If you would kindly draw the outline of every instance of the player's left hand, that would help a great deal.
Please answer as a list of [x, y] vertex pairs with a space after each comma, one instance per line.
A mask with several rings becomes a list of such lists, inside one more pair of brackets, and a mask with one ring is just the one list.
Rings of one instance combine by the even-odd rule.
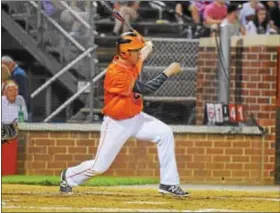
[[142, 48], [140, 54], [141, 54], [140, 58], [141, 56], [142, 61], [145, 61], [152, 51], [153, 49], [153, 45], [152, 41], [147, 41], [146, 43], [145, 41], [145, 46]]

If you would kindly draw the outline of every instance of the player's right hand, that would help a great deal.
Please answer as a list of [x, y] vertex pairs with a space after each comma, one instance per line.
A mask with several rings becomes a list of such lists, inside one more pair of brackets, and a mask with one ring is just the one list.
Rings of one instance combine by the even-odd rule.
[[174, 62], [170, 64], [163, 72], [163, 73], [169, 77], [178, 73], [181, 72], [181, 67], [180, 63]]

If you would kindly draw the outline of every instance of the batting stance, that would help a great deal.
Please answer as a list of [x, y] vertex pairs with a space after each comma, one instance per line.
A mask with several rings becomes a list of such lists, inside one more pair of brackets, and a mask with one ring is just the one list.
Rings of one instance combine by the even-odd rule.
[[160, 167], [160, 181], [159, 192], [166, 194], [168, 193], [178, 196], [188, 196], [189, 192], [184, 192], [179, 185], [180, 181], [177, 169], [174, 147], [174, 137], [171, 128], [159, 120], [143, 112], [143, 101], [141, 96], [154, 92], [172, 75], [181, 71], [179, 63], [173, 63], [168, 67], [159, 75], [150, 81], [143, 83], [137, 80], [142, 68], [143, 62], [152, 50], [152, 43], [149, 41], [145, 43], [143, 39], [138, 33], [132, 32], [121, 34], [117, 41], [117, 48], [118, 54], [107, 68], [104, 84], [104, 109], [103, 107], [104, 119], [101, 128], [101, 135], [95, 159], [85, 161], [78, 165], [64, 170], [61, 174], [60, 192], [67, 193], [72, 192], [72, 187], [79, 185], [91, 177], [104, 173], [110, 166], [125, 143], [130, 137], [134, 137], [140, 140], [151, 141], [157, 145]]

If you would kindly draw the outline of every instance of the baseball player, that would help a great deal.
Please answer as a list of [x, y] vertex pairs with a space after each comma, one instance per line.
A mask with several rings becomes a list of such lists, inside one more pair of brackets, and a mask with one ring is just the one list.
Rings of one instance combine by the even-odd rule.
[[160, 167], [160, 178], [159, 193], [170, 194], [184, 197], [190, 194], [183, 191], [179, 185], [180, 181], [177, 169], [174, 147], [174, 138], [172, 130], [169, 126], [157, 119], [143, 112], [143, 102], [142, 95], [150, 94], [158, 89], [171, 75], [175, 74], [181, 70], [179, 63], [173, 63], [163, 71], [160, 75], [145, 83], [140, 82], [138, 79], [143, 63], [152, 50], [152, 42], [144, 42], [143, 38], [136, 32], [128, 32], [121, 35], [117, 41], [117, 48], [118, 54], [107, 68], [104, 84], [104, 106], [103, 110], [104, 118], [101, 128], [101, 135], [95, 159], [85, 161], [76, 166], [65, 169], [61, 174], [60, 192], [65, 193], [71, 193], [73, 187], [81, 184], [88, 179], [94, 176], [104, 173], [110, 166], [125, 143], [130, 137], [134, 137], [140, 140], [151, 141], [157, 145]]

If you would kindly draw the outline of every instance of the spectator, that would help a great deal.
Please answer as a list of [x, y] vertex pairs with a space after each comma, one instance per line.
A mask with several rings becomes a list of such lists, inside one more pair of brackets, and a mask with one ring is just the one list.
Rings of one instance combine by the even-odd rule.
[[[131, 23], [132, 21], [136, 21], [136, 20], [138, 17], [139, 16], [137, 10], [138, 12], [139, 6], [140, 8], [140, 3], [137, 1], [130, 1], [125, 5], [121, 6], [119, 12], [127, 22], [127, 23]], [[121, 28], [122, 28], [122, 33], [130, 31], [128, 27], [124, 25], [122, 26], [122, 23], [118, 20], [116, 18], [115, 22], [115, 25], [113, 30], [113, 34], [115, 35], [119, 35]]]
[[272, 23], [271, 23], [274, 30], [278, 33], [280, 33], [280, 1], [276, 2], [270, 1], [268, 3], [267, 1], [268, 8], [268, 12]]
[[257, 9], [264, 8], [264, 5], [258, 2], [260, 1], [257, 0], [251, 0], [248, 2], [243, 4], [242, 7], [241, 11], [240, 12], [240, 16], [241, 24], [244, 26], [248, 25], [247, 24], [250, 20], [247, 19], [251, 17], [248, 14], [249, 12], [251, 15], [253, 10], [254, 12], [254, 16], [255, 14], [257, 10]]
[[210, 4], [206, 6], [204, 13], [204, 21], [205, 25], [212, 29], [218, 29], [218, 27], [225, 18], [226, 18], [227, 14], [227, 8], [225, 2], [225, 0], [216, 0]]
[[[221, 25], [222, 27], [224, 26], [231, 25], [232, 27], [230, 29], [230, 36], [237, 35], [240, 33], [240, 30], [241, 27], [238, 20], [239, 16], [239, 9], [238, 5], [232, 4], [228, 6], [227, 11], [227, 17], [222, 21]], [[242, 31], [245, 35], [244, 31], [241, 30]]]
[[3, 91], [5, 83], [10, 77], [11, 73], [7, 65], [6, 65], [2, 63], [1, 66], [1, 84], [2, 88], [1, 90], [1, 94], [3, 94]]
[[189, 9], [191, 12], [192, 19], [193, 19], [196, 24], [198, 24], [202, 22], [203, 22], [203, 14], [206, 7], [208, 5], [214, 1], [212, 0], [205, 1], [203, 0], [193, 0], [195, 1], [191, 1], [191, 5], [190, 5]]
[[[70, 29], [65, 29], [70, 31], [70, 35], [73, 36], [78, 36], [85, 35], [82, 31], [82, 23], [73, 16], [69, 10], [64, 7], [61, 3], [61, 1], [53, 0], [44, 0], [42, 1], [44, 12], [45, 10], [46, 14], [55, 19], [56, 21], [61, 22], [62, 25], [67, 26], [71, 26]], [[71, 0], [73, 1], [65, 1], [65, 3], [69, 5], [76, 13], [78, 15], [87, 22], [89, 22], [89, 17], [88, 4], [91, 2], [83, 2], [77, 3], [76, 0]], [[97, 34], [97, 31], [93, 33]], [[83, 6], [80, 5], [83, 4]]]
[[176, 14], [175, 16], [177, 21], [179, 24], [183, 24], [184, 22], [183, 16], [185, 15], [190, 16], [193, 14], [191, 13], [190, 12], [190, 2], [186, 1], [177, 1], [176, 4], [175, 10]]
[[2, 97], [2, 118], [1, 123], [4, 124], [10, 124], [14, 122], [14, 121], [18, 119], [18, 115], [20, 108], [23, 112], [25, 122], [26, 121], [28, 120], [28, 115], [26, 105], [23, 97], [19, 95], [18, 94], [18, 86], [14, 81], [10, 80], [5, 83], [4, 90], [4, 94]]
[[262, 8], [258, 10], [252, 22], [251, 20], [246, 26], [246, 30], [248, 34], [268, 34], [270, 33], [270, 29], [269, 20], [267, 12], [265, 8]]
[[62, 11], [66, 10], [65, 9], [59, 2], [60, 1], [54, 0], [42, 0], [42, 6], [46, 14], [51, 17], [57, 20], [60, 20], [60, 18]]
[[2, 59], [2, 63], [6, 65], [9, 69], [11, 73], [10, 80], [14, 80], [17, 84], [19, 88], [19, 95], [21, 95], [24, 99], [27, 106], [28, 111], [30, 112], [30, 95], [28, 87], [28, 78], [24, 70], [17, 65], [16, 63], [11, 57], [7, 56], [3, 56]]

